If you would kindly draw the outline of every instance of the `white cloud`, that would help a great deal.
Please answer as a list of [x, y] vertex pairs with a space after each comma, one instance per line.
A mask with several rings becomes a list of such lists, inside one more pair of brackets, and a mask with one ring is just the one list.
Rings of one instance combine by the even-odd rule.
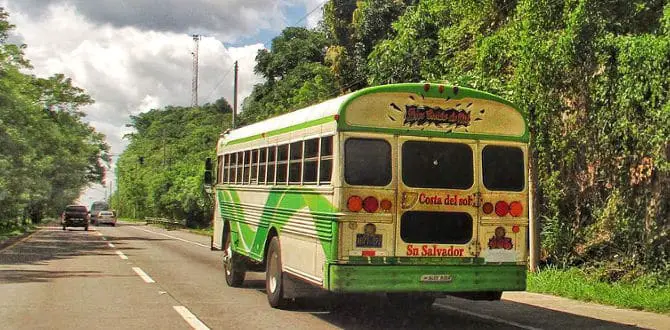
[[[86, 90], [97, 102], [83, 109], [87, 116], [85, 120], [106, 136], [114, 154], [120, 154], [129, 143], [121, 138], [131, 130], [125, 126], [129, 121], [129, 116], [168, 105], [189, 105], [191, 101], [191, 88], [193, 40], [187, 33], [163, 32], [95, 23], [80, 14], [79, 9], [71, 5], [52, 5], [39, 16], [30, 15], [15, 9], [9, 5], [10, 21], [16, 25], [16, 37], [27, 44], [26, 55], [34, 67], [32, 73], [38, 76], [48, 76], [60, 72], [72, 78], [74, 84]], [[261, 80], [253, 74], [254, 59], [261, 43], [239, 47], [226, 47], [218, 40], [212, 37], [204, 37], [200, 44], [200, 103], [212, 102], [221, 97], [225, 97], [232, 103], [232, 73], [225, 75], [231, 71], [235, 60], [239, 60], [239, 103], [251, 92], [253, 85]], [[85, 198], [103, 198], [105, 190], [98, 185], [87, 192]]]

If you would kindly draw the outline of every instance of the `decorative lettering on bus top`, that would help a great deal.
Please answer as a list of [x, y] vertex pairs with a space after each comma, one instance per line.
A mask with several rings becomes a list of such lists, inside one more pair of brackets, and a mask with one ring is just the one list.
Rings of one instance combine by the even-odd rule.
[[464, 255], [464, 248], [460, 248], [452, 246], [448, 248], [439, 246], [434, 244], [432, 245], [425, 245], [417, 246], [411, 244], [407, 245], [406, 256], [453, 256], [458, 257]]
[[448, 194], [443, 196], [437, 195], [429, 195], [422, 192], [419, 196], [418, 203], [426, 205], [435, 205], [458, 206], [468, 206], [479, 207], [479, 194], [474, 194], [465, 196], [461, 196], [457, 194], [452, 195]]
[[433, 124], [440, 128], [442, 124], [453, 125], [456, 127], [463, 126], [469, 126], [471, 121], [470, 111], [461, 110], [454, 108], [445, 109], [438, 107], [425, 106], [409, 105], [405, 105], [405, 116], [404, 125], [426, 125]]

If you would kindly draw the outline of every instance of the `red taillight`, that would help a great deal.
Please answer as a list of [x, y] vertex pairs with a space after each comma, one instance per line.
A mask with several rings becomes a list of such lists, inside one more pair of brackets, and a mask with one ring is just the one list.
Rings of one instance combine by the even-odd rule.
[[388, 211], [392, 208], [392, 204], [390, 200], [385, 199], [381, 201], [380, 206], [382, 210]]
[[510, 203], [509, 208], [509, 212], [513, 217], [517, 217], [521, 216], [523, 211], [523, 207], [521, 203], [517, 201], [513, 201], [515, 202]]
[[519, 225], [513, 225], [512, 230], [513, 233], [517, 233], [521, 230], [520, 229]]
[[367, 197], [363, 200], [363, 209], [369, 213], [372, 213], [378, 210], [379, 204], [378, 200], [374, 197], [371, 196]]
[[482, 209], [485, 214], [491, 214], [493, 211], [493, 205], [491, 203], [487, 202], [483, 204]]
[[498, 216], [502, 217], [508, 214], [509, 210], [509, 205], [504, 201], [498, 201], [495, 205], [495, 211]]
[[365, 257], [372, 257], [376, 255], [376, 251], [374, 250], [363, 250], [361, 254]]
[[360, 196], [352, 196], [348, 199], [347, 204], [347, 206], [350, 211], [354, 212], [358, 212], [362, 209], [363, 205], [363, 202]]

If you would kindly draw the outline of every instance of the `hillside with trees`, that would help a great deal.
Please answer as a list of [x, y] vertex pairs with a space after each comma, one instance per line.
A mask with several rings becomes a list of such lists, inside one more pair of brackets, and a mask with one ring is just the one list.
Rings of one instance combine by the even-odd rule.
[[105, 141], [105, 137], [85, 122], [81, 107], [94, 103], [84, 90], [73, 85], [70, 79], [59, 73], [47, 78], [40, 78], [29, 74], [31, 67], [23, 52], [24, 47], [6, 42], [14, 26], [8, 23], [8, 14], [0, 7], [0, 233], [10, 230], [18, 224], [29, 223], [28, 218], [37, 223], [45, 216], [56, 217], [69, 204], [76, 200], [87, 185], [104, 181], [104, 169], [109, 160], [108, 152], [109, 148]]

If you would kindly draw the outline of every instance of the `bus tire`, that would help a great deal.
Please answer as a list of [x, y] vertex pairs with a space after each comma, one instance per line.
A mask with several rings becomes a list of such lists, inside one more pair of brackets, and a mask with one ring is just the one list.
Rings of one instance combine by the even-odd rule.
[[287, 302], [286, 298], [284, 298], [284, 290], [282, 281], [283, 277], [280, 246], [278, 237], [274, 236], [271, 240], [269, 244], [266, 265], [266, 289], [269, 305], [274, 308], [280, 308], [285, 306]]
[[224, 269], [226, 282], [228, 286], [233, 287], [241, 287], [243, 283], [245, 276], [245, 270], [241, 266], [242, 262], [240, 259], [240, 255], [232, 250], [231, 241], [231, 236], [229, 231], [226, 236], [224, 248], [225, 254], [223, 261], [223, 265]]

